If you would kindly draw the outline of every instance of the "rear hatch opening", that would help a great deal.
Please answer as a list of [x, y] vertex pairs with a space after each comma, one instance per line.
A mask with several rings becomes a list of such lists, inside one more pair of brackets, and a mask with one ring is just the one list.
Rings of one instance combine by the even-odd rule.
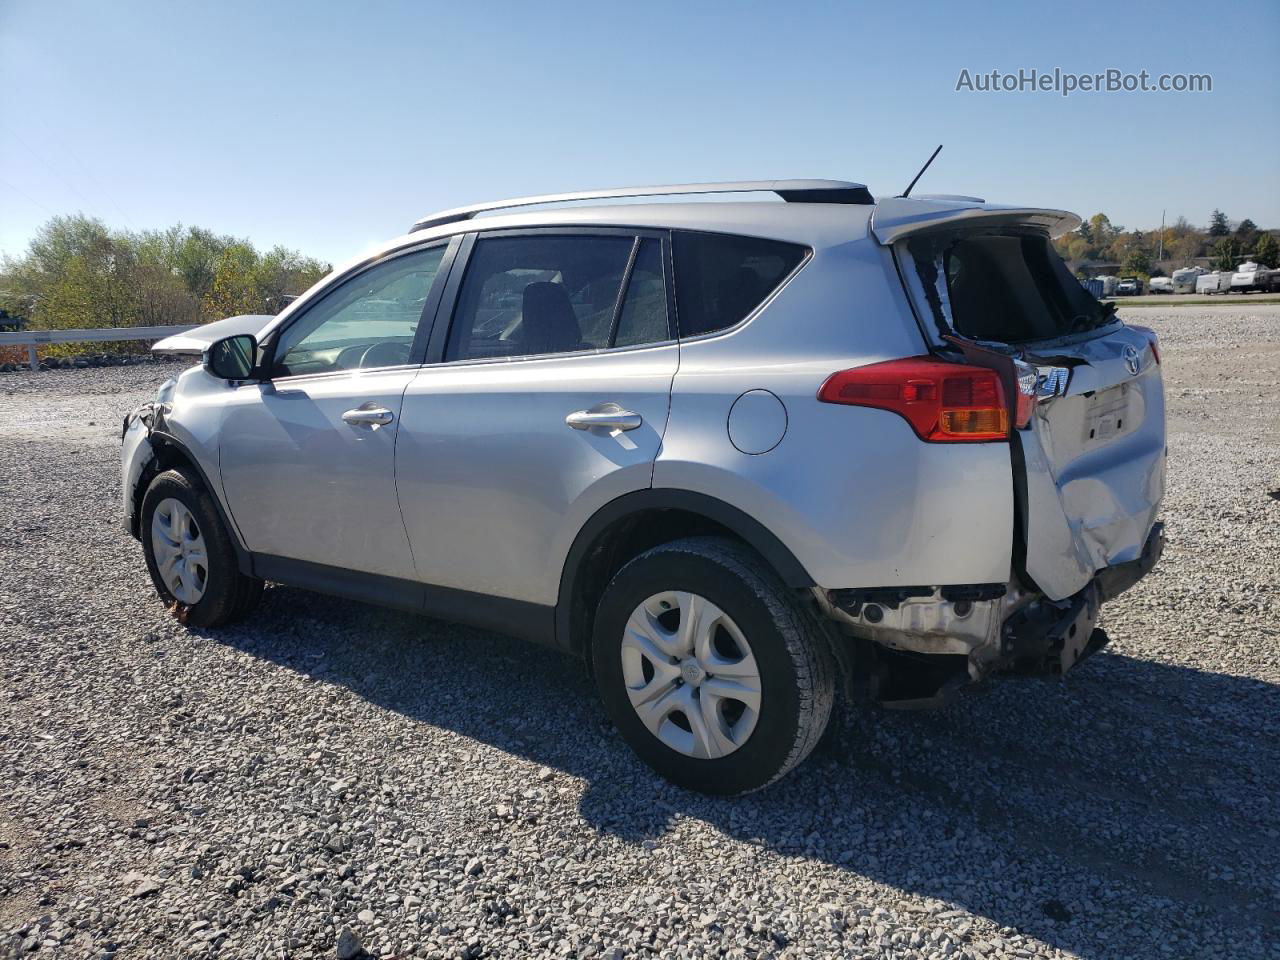
[[892, 247], [897, 267], [927, 341], [936, 352], [947, 354], [959, 349], [968, 362], [1005, 368], [1031, 402], [1030, 416], [1010, 433], [1016, 508], [1015, 574], [1030, 588], [1056, 601], [1079, 594], [1103, 569], [1139, 559], [1146, 545], [1164, 489], [1165, 427], [1163, 389], [1154, 333], [1122, 323], [1112, 305], [1098, 302], [1071, 274], [1054, 249], [1044, 224], [1031, 215], [1019, 224], [1003, 212], [984, 223], [982, 212], [970, 209], [952, 225], [933, 219], [919, 229], [896, 229]]
[[919, 278], [937, 336], [954, 335], [975, 343], [1004, 348], [1036, 344], [1042, 347], [1065, 340], [1073, 340], [1118, 322], [1113, 305], [1100, 303], [1071, 275], [1045, 234], [1001, 231], [919, 235], [906, 241], [911, 266]]

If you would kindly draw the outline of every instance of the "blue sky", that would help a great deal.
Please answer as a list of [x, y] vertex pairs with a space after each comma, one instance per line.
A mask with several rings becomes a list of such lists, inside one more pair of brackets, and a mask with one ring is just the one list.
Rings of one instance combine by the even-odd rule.
[[[1037, 4], [669, 3], [441, 3], [215, 2], [0, 0], [0, 253], [17, 254], [49, 215], [78, 211], [133, 229], [192, 223], [338, 261], [402, 231], [427, 212], [483, 199], [624, 184], [783, 177], [827, 177], [865, 181], [875, 193], [899, 193], [936, 144], [947, 146], [917, 191], [973, 193], [990, 199], [1105, 212], [1121, 226], [1156, 227], [1162, 212], [1205, 224], [1213, 207], [1276, 228], [1280, 219], [1280, 3]], [[1106, 70], [1212, 74], [1212, 93], [956, 93], [959, 72], [1033, 68], [1084, 73]]]

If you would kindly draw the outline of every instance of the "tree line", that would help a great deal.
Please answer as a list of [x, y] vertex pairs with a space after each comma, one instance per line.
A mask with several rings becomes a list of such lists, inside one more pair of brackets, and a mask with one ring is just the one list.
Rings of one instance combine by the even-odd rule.
[[0, 259], [0, 310], [36, 329], [64, 329], [195, 324], [245, 313], [273, 314], [332, 269], [329, 264], [279, 246], [261, 253], [250, 241], [196, 227], [182, 226], [139, 232], [110, 229], [99, 219], [78, 215], [53, 217], [39, 229], [23, 256]]
[[[331, 270], [331, 265], [280, 246], [260, 253], [250, 241], [191, 226], [137, 232], [111, 229], [100, 220], [79, 214], [52, 218], [39, 229], [23, 256], [0, 258], [0, 318], [11, 323], [16, 317], [35, 330], [195, 324], [244, 313], [273, 314]], [[1164, 257], [1180, 267], [1202, 257], [1212, 257], [1215, 269], [1230, 270], [1247, 258], [1269, 267], [1280, 266], [1280, 245], [1275, 231], [1261, 229], [1247, 217], [1233, 226], [1226, 214], [1216, 209], [1207, 228], [1194, 227], [1182, 216], [1161, 231], [1125, 230], [1100, 212], [1055, 242], [1058, 252], [1069, 262], [1101, 260], [1119, 263], [1124, 274], [1159, 275], [1154, 263], [1163, 236]]]
[[1239, 262], [1253, 260], [1267, 267], [1280, 266], [1280, 243], [1276, 231], [1260, 229], [1251, 219], [1246, 218], [1233, 225], [1224, 212], [1214, 209], [1208, 228], [1194, 226], [1181, 216], [1171, 225], [1152, 231], [1132, 230], [1113, 224], [1105, 214], [1098, 213], [1083, 222], [1078, 229], [1057, 239], [1055, 245], [1060, 255], [1069, 262], [1099, 260], [1119, 263], [1123, 273], [1145, 276], [1163, 275], [1155, 263], [1163, 245], [1164, 260], [1173, 261], [1175, 267], [1190, 265], [1198, 258], [1211, 258], [1213, 269], [1234, 271]]

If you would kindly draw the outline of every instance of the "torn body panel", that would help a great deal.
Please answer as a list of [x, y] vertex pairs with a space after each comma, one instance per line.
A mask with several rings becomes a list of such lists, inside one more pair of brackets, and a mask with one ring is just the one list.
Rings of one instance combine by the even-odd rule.
[[903, 281], [921, 319], [921, 330], [939, 350], [959, 349], [969, 363], [1006, 368], [1007, 390], [1028, 393], [1035, 401], [1022, 429], [1011, 430], [1021, 558], [1017, 571], [1027, 588], [1042, 592], [1051, 600], [1064, 600], [1081, 591], [1100, 570], [1138, 558], [1154, 523], [1165, 486], [1165, 411], [1158, 353], [1151, 332], [1123, 325], [1108, 306], [1095, 301], [1065, 269], [1045, 235], [975, 219], [962, 229], [932, 230], [897, 245]]
[[142, 405], [125, 417], [122, 440], [121, 480], [122, 518], [125, 530], [134, 536], [138, 536], [137, 511], [139, 498], [137, 494], [144, 472], [155, 459], [155, 452], [150, 441], [152, 415], [152, 403]]
[[[1154, 524], [1136, 559], [1104, 567], [1073, 595], [1053, 600], [1018, 583], [938, 587], [919, 587], [813, 591], [819, 605], [846, 636], [836, 642], [836, 655], [852, 691], [855, 670], [867, 681], [872, 698], [899, 709], [941, 706], [954, 693], [999, 672], [1008, 671], [1051, 677], [1061, 676], [1106, 645], [1109, 639], [1096, 626], [1102, 604], [1132, 586], [1153, 569], [1164, 549], [1163, 524]], [[856, 642], [865, 642], [860, 653], [848, 647]]]
[[820, 591], [819, 604], [848, 633], [889, 649], [929, 655], [958, 655], [967, 658], [969, 678], [976, 681], [991, 671], [1003, 655], [1001, 639], [1003, 625], [1013, 613], [1036, 598], [1015, 583], [1005, 584], [981, 584], [968, 587], [923, 587], [887, 591], [847, 590]]

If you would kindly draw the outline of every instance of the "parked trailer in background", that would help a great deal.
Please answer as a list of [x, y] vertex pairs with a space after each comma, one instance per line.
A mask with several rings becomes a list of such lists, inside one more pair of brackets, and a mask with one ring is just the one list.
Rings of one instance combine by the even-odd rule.
[[1271, 272], [1256, 262], [1248, 261], [1238, 265], [1235, 273], [1231, 275], [1229, 290], [1234, 293], [1245, 293], [1256, 290], [1267, 290]]
[[1094, 278], [1102, 282], [1103, 288], [1102, 297], [1110, 297], [1115, 295], [1116, 287], [1119, 281], [1117, 277], [1104, 275]]
[[1202, 294], [1228, 293], [1231, 288], [1231, 280], [1232, 274], [1229, 272], [1219, 271], [1204, 274], [1197, 278], [1195, 292]]
[[1174, 289], [1173, 280], [1168, 277], [1151, 277], [1148, 286], [1150, 294], [1174, 294]]
[[1207, 272], [1204, 268], [1197, 266], [1192, 267], [1186, 267], [1173, 271], [1172, 276], [1173, 293], [1178, 294], [1191, 294], [1197, 292], [1197, 280]]
[[1083, 284], [1090, 294], [1099, 300], [1105, 296], [1105, 285], [1102, 278], [1098, 277], [1086, 279]]

